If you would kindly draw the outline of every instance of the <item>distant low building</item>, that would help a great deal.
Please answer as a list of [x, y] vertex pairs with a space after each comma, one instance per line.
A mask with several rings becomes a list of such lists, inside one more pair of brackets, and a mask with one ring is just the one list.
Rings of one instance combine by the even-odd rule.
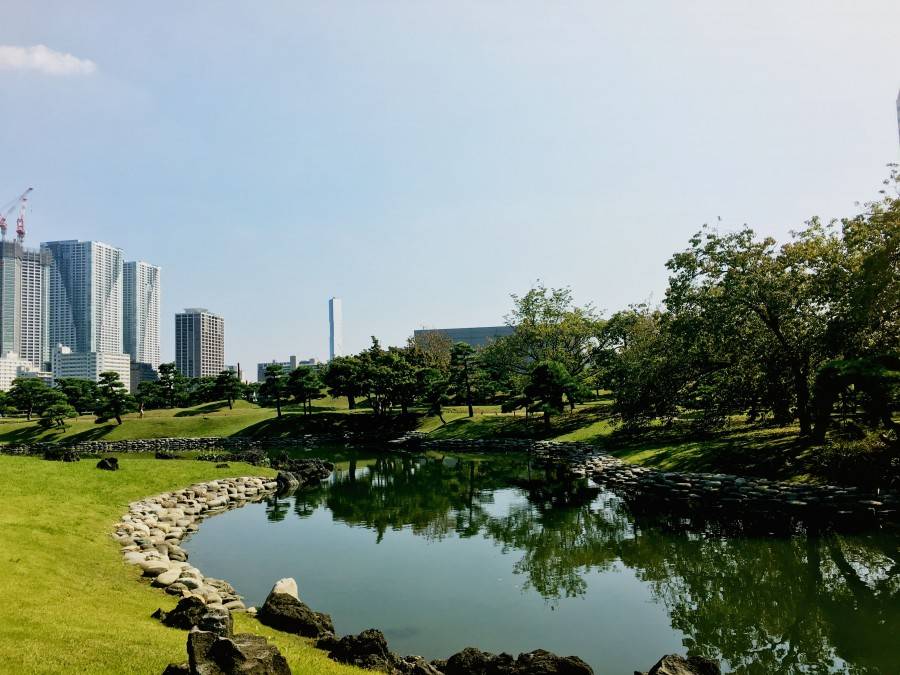
[[312, 358], [305, 360], [299, 360], [295, 355], [291, 355], [287, 361], [282, 361], [272, 360], [271, 362], [259, 363], [257, 367], [257, 382], [265, 382], [265, 372], [268, 367], [272, 365], [280, 365], [285, 373], [291, 372], [299, 367], [311, 367], [319, 365], [319, 360]]
[[38, 370], [29, 360], [21, 357], [16, 352], [8, 352], [0, 358], [0, 391], [5, 391], [9, 390], [14, 380], [20, 377], [32, 377], [43, 376], [52, 381], [52, 374]]
[[418, 340], [429, 334], [437, 333], [447, 338], [453, 343], [462, 342], [476, 348], [484, 347], [498, 338], [512, 335], [515, 330], [514, 326], [502, 326], [477, 327], [455, 328], [425, 328], [414, 331], [414, 340]]
[[130, 392], [131, 384], [131, 358], [127, 353], [104, 352], [73, 352], [68, 346], [58, 345], [52, 356], [52, 370], [54, 379], [71, 378], [88, 380], [98, 382], [101, 373], [110, 371], [118, 373], [121, 381]]
[[154, 382], [158, 381], [159, 377], [157, 370], [149, 363], [136, 362], [132, 361], [130, 365], [130, 393], [136, 394], [139, 386], [141, 382]]

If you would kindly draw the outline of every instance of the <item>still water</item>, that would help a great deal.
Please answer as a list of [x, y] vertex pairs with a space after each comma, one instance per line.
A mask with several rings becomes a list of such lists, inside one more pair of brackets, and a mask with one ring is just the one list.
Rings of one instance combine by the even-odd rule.
[[723, 670], [744, 673], [900, 673], [900, 539], [896, 534], [779, 536], [735, 534], [741, 528], [681, 518], [639, 515], [617, 496], [587, 481], [564, 480], [522, 458], [492, 457], [365, 455], [346, 452], [326, 457], [338, 463], [331, 479], [318, 487], [240, 508], [209, 519], [185, 545], [193, 563], [210, 576], [228, 579], [251, 605], [260, 606], [276, 578], [296, 577], [302, 599], [313, 608], [331, 614], [339, 635], [374, 627], [383, 630], [393, 651], [439, 659], [468, 646], [515, 653], [541, 648], [582, 657], [600, 674], [625, 674], [648, 669], [662, 654], [674, 652], [704, 655], [722, 660]]

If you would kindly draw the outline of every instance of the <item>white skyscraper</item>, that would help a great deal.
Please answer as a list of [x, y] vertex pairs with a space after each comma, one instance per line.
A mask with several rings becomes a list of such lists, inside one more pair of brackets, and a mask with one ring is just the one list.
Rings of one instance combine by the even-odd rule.
[[123, 273], [123, 351], [131, 356], [131, 362], [148, 364], [155, 370], [159, 368], [160, 358], [161, 290], [160, 279], [160, 267], [141, 261], [131, 261], [124, 264]]
[[333, 359], [337, 356], [344, 356], [343, 342], [342, 303], [341, 298], [333, 297], [329, 299], [329, 325], [330, 329], [329, 340], [329, 360]]
[[100, 242], [71, 240], [42, 243], [40, 248], [50, 254], [48, 293], [49, 299], [49, 344], [55, 347], [60, 344], [70, 347], [73, 352], [123, 353], [123, 250]]
[[184, 312], [175, 315], [176, 325], [176, 368], [183, 376], [192, 377], [216, 376], [225, 369], [224, 356], [224, 318], [201, 308], [187, 308]]

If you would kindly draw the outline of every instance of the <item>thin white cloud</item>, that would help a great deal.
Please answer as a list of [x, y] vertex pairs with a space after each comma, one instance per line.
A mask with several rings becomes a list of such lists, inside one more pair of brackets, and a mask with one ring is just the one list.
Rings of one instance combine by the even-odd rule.
[[51, 49], [44, 45], [37, 45], [25, 47], [6, 45], [0, 45], [0, 70], [24, 70], [41, 72], [45, 74], [62, 76], [73, 75], [87, 75], [96, 71], [96, 65], [93, 61], [86, 59], [81, 59], [71, 54], [59, 52]]

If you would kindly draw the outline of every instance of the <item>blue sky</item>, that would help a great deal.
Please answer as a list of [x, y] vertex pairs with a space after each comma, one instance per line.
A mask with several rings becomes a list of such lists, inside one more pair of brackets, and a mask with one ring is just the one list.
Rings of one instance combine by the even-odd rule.
[[649, 1], [641, 3], [421, 2], [6, 2], [0, 23], [0, 203], [33, 185], [28, 241], [74, 238], [103, 240], [164, 268], [163, 358], [173, 358], [174, 312], [186, 306], [206, 306], [226, 317], [227, 358], [251, 373], [257, 360], [327, 354], [327, 298], [343, 297], [346, 349], [361, 350], [372, 334], [399, 345], [415, 327], [501, 324], [513, 293], [523, 293], [539, 278], [551, 286], [571, 285], [578, 300], [610, 312], [636, 301], [659, 301], [666, 282], [664, 263], [705, 222], [750, 226], [783, 239], [813, 214], [828, 218], [852, 214], [855, 202], [872, 198], [899, 150], [895, 101], [900, 83], [900, 4], [893, 0], [747, 3]]

